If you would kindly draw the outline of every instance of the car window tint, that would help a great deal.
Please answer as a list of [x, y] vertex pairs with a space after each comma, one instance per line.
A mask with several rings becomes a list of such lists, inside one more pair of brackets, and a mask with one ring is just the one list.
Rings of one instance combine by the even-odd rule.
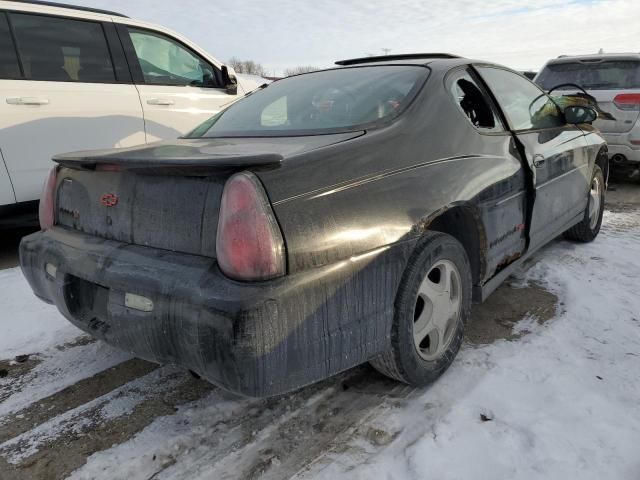
[[428, 75], [429, 70], [420, 66], [367, 66], [334, 69], [293, 76], [272, 83], [240, 100], [207, 121], [190, 133], [189, 137], [206, 136], [271, 136], [286, 135], [292, 133], [307, 134], [368, 128], [390, 121], [401, 113], [414, 97]]
[[564, 120], [558, 108], [542, 90], [524, 77], [509, 71], [497, 68], [487, 67], [479, 67], [478, 70], [498, 101], [510, 125], [513, 130], [523, 130], [549, 128], [564, 125]]
[[115, 82], [115, 76], [111, 58], [102, 26], [99, 23], [47, 16], [12, 13], [10, 17], [26, 78], [35, 80], [89, 82]]
[[129, 29], [129, 34], [141, 67], [145, 82], [151, 84], [186, 86], [187, 85], [206, 87], [218, 87], [213, 68], [210, 64], [177, 42], [165, 36], [144, 30]]
[[0, 78], [4, 79], [19, 78], [21, 74], [15, 48], [12, 41], [6, 15], [0, 12]]
[[542, 88], [549, 90], [559, 85], [569, 83], [576, 84], [586, 89], [593, 90], [620, 89], [640, 89], [640, 61], [603, 61], [591, 63], [577, 61], [547, 65], [540, 73], [536, 81]]
[[480, 87], [466, 70], [460, 70], [453, 72], [448, 79], [449, 91], [457, 105], [473, 125], [480, 130], [493, 131], [503, 131], [502, 126], [489, 100]]

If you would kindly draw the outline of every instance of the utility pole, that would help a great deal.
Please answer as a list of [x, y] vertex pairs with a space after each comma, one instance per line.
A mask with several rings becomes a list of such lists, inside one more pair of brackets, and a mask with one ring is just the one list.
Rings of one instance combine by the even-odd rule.
[[386, 48], [381, 48], [382, 52], [383, 50], [384, 55], [388, 55], [391, 50], [392, 49]]

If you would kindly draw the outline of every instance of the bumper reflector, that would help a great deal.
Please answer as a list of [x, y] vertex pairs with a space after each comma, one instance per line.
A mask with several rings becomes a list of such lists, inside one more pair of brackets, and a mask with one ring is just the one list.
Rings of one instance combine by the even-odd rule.
[[145, 312], [149, 312], [153, 311], [154, 305], [152, 300], [146, 297], [138, 295], [131, 293], [125, 293], [125, 297], [124, 302], [126, 307]]
[[56, 278], [57, 271], [57, 267], [54, 265], [50, 263], [46, 263], [45, 268], [46, 273], [51, 277], [54, 278]]

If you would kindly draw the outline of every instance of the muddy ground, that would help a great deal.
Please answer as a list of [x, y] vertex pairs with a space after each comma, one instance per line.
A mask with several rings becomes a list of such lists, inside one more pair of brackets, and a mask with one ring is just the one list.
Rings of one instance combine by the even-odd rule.
[[[64, 478], [86, 462], [87, 457], [130, 439], [160, 417], [170, 417], [190, 402], [235, 400], [232, 396], [176, 368], [159, 366], [137, 359], [130, 359], [83, 380], [0, 419], [0, 480], [46, 480]], [[346, 436], [358, 435], [375, 446], [393, 441], [392, 434], [374, 430], [359, 431], [360, 425], [383, 403], [400, 403], [413, 392], [410, 387], [390, 381], [365, 365], [289, 395], [271, 399], [241, 403], [233, 416], [220, 416], [205, 434], [194, 425], [193, 436], [202, 435], [201, 443], [207, 447], [202, 462], [222, 462], [231, 455], [243, 455], [243, 461], [230, 468], [229, 478], [288, 478], [308, 467], [310, 462], [324, 452], [339, 451]], [[562, 307], [555, 295], [534, 284], [524, 285], [507, 281], [482, 305], [475, 306], [466, 334], [465, 349], [503, 339], [512, 340], [528, 333], [513, 326], [522, 319], [530, 317], [541, 323], [552, 319]], [[27, 388], [34, 379], [29, 373], [41, 362], [37, 352], [29, 352], [30, 356], [0, 360], [0, 377], [11, 379], [10, 383], [0, 384], [0, 402], [18, 389]], [[637, 208], [640, 203], [640, 184], [616, 183], [609, 194], [608, 209], [615, 210]], [[9, 236], [3, 234], [0, 255], [0, 269], [17, 265], [16, 248], [20, 233]], [[160, 451], [153, 454], [149, 479], [156, 478], [168, 469], [175, 466], [178, 453]], [[104, 417], [100, 412], [116, 399], [137, 396], [137, 403], [125, 414]], [[82, 335], [73, 342], [57, 346], [62, 352], [85, 348], [95, 341]], [[30, 454], [31, 431], [46, 430], [50, 424], [55, 427], [56, 435], [41, 434], [37, 439], [38, 448]], [[270, 448], [254, 452], [250, 448], [253, 439], [266, 436], [271, 439]], [[185, 468], [180, 478], [188, 478], [195, 473]], [[146, 390], [139, 386], [144, 379]]]

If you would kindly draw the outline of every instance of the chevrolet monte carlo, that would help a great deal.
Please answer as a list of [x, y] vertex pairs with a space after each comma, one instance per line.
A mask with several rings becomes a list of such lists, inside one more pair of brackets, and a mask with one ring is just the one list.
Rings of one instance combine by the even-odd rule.
[[419, 387], [433, 381], [451, 364], [460, 347], [472, 302], [482, 302], [527, 257], [560, 234], [578, 243], [592, 241], [600, 230], [608, 172], [607, 145], [592, 123], [598, 114], [588, 106], [561, 107], [530, 80], [504, 67], [443, 54], [412, 54], [340, 61], [335, 68], [286, 78], [261, 88], [204, 123], [182, 139], [132, 148], [57, 155], [42, 196], [40, 207], [41, 231], [24, 238], [19, 249], [22, 269], [37, 297], [54, 304], [74, 325], [110, 344], [153, 362], [177, 364], [226, 389], [248, 396], [268, 396], [290, 391], [367, 361], [390, 377]]

